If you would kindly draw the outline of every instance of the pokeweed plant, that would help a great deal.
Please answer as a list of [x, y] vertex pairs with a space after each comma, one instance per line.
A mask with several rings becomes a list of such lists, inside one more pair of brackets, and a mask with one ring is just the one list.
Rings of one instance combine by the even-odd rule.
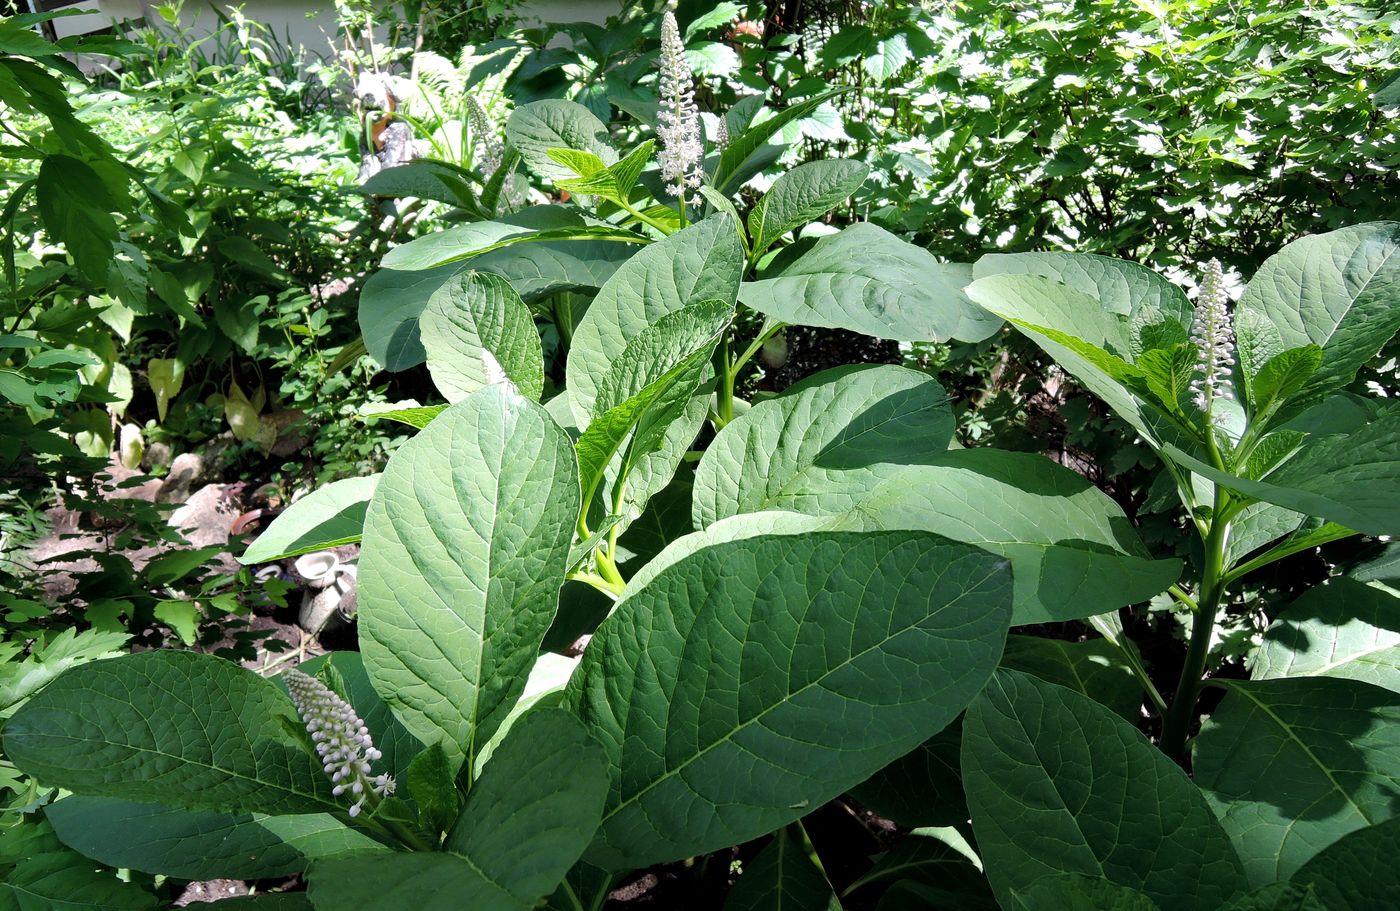
[[[1069, 254], [991, 256], [972, 266], [946, 264], [869, 224], [767, 251], [844, 198], [857, 170], [823, 161], [784, 174], [742, 220], [731, 194], [793, 107], [755, 124], [757, 104], [731, 122], [727, 146], [696, 163], [682, 87], [662, 147], [689, 151], [646, 190], [649, 141], [621, 156], [591, 112], [563, 101], [525, 105], [512, 115], [506, 138], [527, 168], [596, 209], [551, 206], [449, 229], [396, 248], [364, 290], [361, 315], [367, 350], [393, 370], [424, 363], [447, 405], [401, 409], [393, 416], [420, 429], [375, 477], [330, 484], [291, 507], [243, 556], [250, 563], [359, 539], [359, 653], [340, 653], [273, 680], [195, 652], [146, 652], [73, 668], [29, 700], [4, 726], [5, 755], [41, 783], [73, 792], [44, 809], [58, 840], [109, 865], [184, 879], [307, 874], [311, 907], [597, 909], [627, 873], [777, 835], [742, 873], [730, 904], [835, 907], [884, 888], [880, 906], [1185, 908], [1344, 907], [1357, 888], [1389, 897], [1385, 877], [1348, 876], [1394, 844], [1396, 669], [1391, 594], [1344, 580], [1318, 588], [1278, 618], [1247, 681], [1235, 682], [1194, 743], [1194, 782], [1177, 763], [1192, 725], [1212, 619], [1244, 572], [1349, 533], [1386, 534], [1397, 521], [1393, 409], [1338, 392], [1400, 325], [1400, 226], [1378, 223], [1301, 240], [1266, 263], [1231, 314], [1213, 269], [1196, 308], [1171, 284], [1136, 264]], [[778, 324], [833, 326], [898, 340], [990, 334], [1003, 318], [1034, 339], [1162, 452], [1205, 545], [1190, 582], [1178, 560], [1153, 559], [1116, 503], [1074, 473], [1035, 454], [956, 447], [947, 396], [931, 376], [894, 366], [837, 367], [754, 404], [735, 397], [734, 375]], [[917, 830], [842, 893], [805, 848], [802, 818], [845, 792]], [[1113, 612], [1170, 590], [1197, 614], [1181, 684], [1169, 703]], [[571, 335], [563, 391], [541, 405], [547, 379], [530, 304], [562, 290], [594, 292]], [[577, 584], [608, 602], [577, 659], [542, 651]], [[1103, 643], [1007, 635], [1010, 628], [1085, 620], [1103, 632]], [[735, 357], [734, 326], [747, 309], [765, 321], [755, 340]], [[1135, 728], [1144, 700], [1164, 717], [1161, 750]], [[650, 552], [634, 535], [666, 526]], [[907, 872], [923, 866], [948, 871], [934, 882]]]

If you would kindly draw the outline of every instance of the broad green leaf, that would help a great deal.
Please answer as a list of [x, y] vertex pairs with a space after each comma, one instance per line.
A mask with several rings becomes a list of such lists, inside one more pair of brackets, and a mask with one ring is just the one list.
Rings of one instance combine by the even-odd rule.
[[751, 861], [745, 864], [744, 871], [725, 900], [724, 911], [782, 911], [786, 909], [807, 909], [811, 911], [841, 911], [841, 906], [823, 871], [814, 864], [803, 844], [785, 827], [778, 832], [770, 843]]
[[588, 178], [607, 169], [607, 163], [593, 153], [564, 148], [552, 148], [547, 150], [548, 157], [571, 170], [574, 174], [581, 178]]
[[420, 406], [415, 403], [406, 407], [368, 407], [359, 414], [364, 419], [382, 419], [391, 420], [421, 430], [446, 409], [447, 405]]
[[[621, 160], [596, 172], [585, 175], [580, 172], [581, 179], [557, 180], [555, 186], [573, 193], [598, 196], [622, 204], [628, 203], [639, 176], [652, 155], [655, 143], [651, 140], [646, 140]], [[562, 150], [551, 150], [552, 155]]]
[[366, 911], [462, 911], [467, 908], [495, 911], [530, 911], [535, 903], [522, 901], [490, 881], [466, 859], [446, 852], [389, 853], [375, 858], [372, 864], [358, 858], [343, 858], [320, 861], [312, 865], [308, 876], [310, 901], [315, 909], [357, 908]]
[[102, 177], [85, 162], [67, 155], [51, 154], [43, 157], [36, 186], [37, 207], [50, 238], [63, 243], [78, 268], [91, 279], [99, 281], [106, 277], [113, 254], [113, 243], [118, 237], [117, 223], [110, 212], [120, 205]]
[[1138, 721], [1144, 693], [1121, 651], [1106, 640], [1098, 638], [1077, 642], [1033, 636], [1013, 635], [1008, 640], [1001, 666], [1024, 672], [1082, 694], [1111, 709], [1120, 716], [1133, 723]]
[[954, 907], [971, 911], [992, 910], [997, 907], [975, 852], [955, 827], [940, 828], [917, 828], [905, 836], [868, 871], [842, 892], [843, 897], [848, 897], [875, 883], [902, 882], [918, 882], [937, 894], [937, 901], [930, 900], [929, 907]]
[[1180, 561], [1153, 559], [1116, 503], [1080, 476], [1038, 455], [987, 449], [930, 452], [915, 465], [880, 464], [855, 469], [798, 475], [781, 490], [768, 492], [763, 500], [749, 504], [752, 510], [781, 509], [825, 517], [832, 528], [923, 530], [988, 549], [1009, 558], [1012, 563], [1016, 594], [1015, 625], [1083, 618], [1146, 600], [1163, 591], [1180, 576]]
[[539, 332], [529, 310], [506, 280], [493, 274], [470, 271], [455, 274], [433, 293], [420, 320], [420, 332], [430, 374], [438, 390], [452, 404], [484, 386], [508, 382], [523, 396], [536, 402], [543, 393], [543, 356]]
[[[1072, 314], [1083, 322], [1041, 321], [1030, 316], [1022, 317], [1031, 322], [1044, 324], [1108, 349], [1126, 360], [1135, 362], [1144, 352], [1187, 341], [1194, 312], [1184, 293], [1153, 270], [1133, 262], [1098, 255], [1067, 253], [1022, 253], [1018, 254], [987, 254], [973, 266], [976, 280], [999, 274], [1026, 274], [1049, 278], [1095, 300], [1099, 307]], [[1102, 335], [1087, 329], [1087, 325], [1098, 326]]]
[[191, 880], [222, 878], [253, 879], [288, 875], [305, 869], [309, 860], [356, 852], [387, 850], [368, 837], [325, 814], [277, 816], [174, 809], [157, 804], [77, 795], [58, 801], [45, 810], [59, 837], [69, 846], [106, 865]]
[[541, 407], [500, 386], [488, 386], [450, 407], [391, 457], [367, 514], [359, 570], [360, 649], [374, 686], [407, 728], [426, 744], [442, 740], [451, 757], [470, 759], [511, 709], [554, 613], [579, 507], [579, 489], [573, 452], [568, 438]]
[[1329, 906], [1325, 906], [1312, 888], [1289, 882], [1273, 884], [1238, 898], [1222, 907], [1219, 911], [1328, 911]]
[[1313, 678], [1229, 682], [1227, 696], [1204, 724], [1192, 750], [1195, 778], [1235, 844], [1252, 884], [1257, 887], [1289, 877], [1317, 852], [1349, 832], [1391, 818], [1400, 781], [1400, 695], [1353, 679]]
[[494, 751], [472, 788], [463, 811], [444, 843], [444, 850], [469, 859], [475, 869], [527, 908], [553, 891], [586, 849], [596, 830], [608, 789], [608, 762], [603, 750], [577, 718], [561, 709], [535, 708], [524, 714]]
[[1269, 359], [1261, 368], [1250, 384], [1251, 410], [1253, 415], [1267, 415], [1272, 413], [1298, 394], [1322, 365], [1324, 352], [1322, 348], [1312, 344], [1283, 351]]
[[473, 222], [453, 227], [415, 239], [390, 250], [382, 260], [381, 267], [402, 271], [424, 270], [475, 259], [492, 252], [522, 244], [529, 250], [536, 244], [590, 240], [636, 245], [646, 245], [647, 237], [599, 222], [589, 221], [571, 210], [555, 206], [540, 206], [506, 216], [497, 221]]
[[1400, 292], [1400, 222], [1374, 222], [1297, 239], [1267, 260], [1248, 284], [1235, 309], [1238, 339], [1248, 384], [1256, 380], [1247, 365], [1264, 362], [1280, 352], [1313, 344], [1323, 348], [1322, 365], [1305, 383], [1298, 394], [1309, 397], [1344, 387], [1400, 328], [1400, 310], [1394, 303]]
[[1013, 891], [1010, 907], [1011, 911], [1160, 911], [1161, 907], [1145, 894], [1133, 888], [1115, 883], [1107, 879], [1075, 873], [1044, 876], [1024, 889]]
[[902, 463], [918, 461], [946, 449], [952, 437], [954, 421], [945, 390], [927, 374], [896, 366], [855, 365], [823, 371], [793, 386], [781, 396], [760, 402], [725, 426], [705, 452], [696, 473], [694, 520], [698, 528], [735, 514], [760, 511], [782, 501], [786, 490], [799, 486], [810, 476], [822, 481], [841, 471], [883, 462]]
[[1351, 833], [1317, 855], [1292, 877], [1294, 883], [1312, 892], [1327, 911], [1389, 911], [1394, 907], [1396, 894], [1400, 894], [1400, 867], [1394, 860], [1400, 852], [1400, 818], [1392, 820]]
[[717, 300], [731, 305], [735, 300], [745, 257], [731, 218], [716, 215], [639, 251], [603, 285], [574, 332], [566, 368], [566, 383], [575, 417], [585, 427], [593, 416], [597, 384], [636, 336], [658, 319], [699, 301]]
[[566, 691], [566, 700], [604, 744], [612, 766], [612, 786], [600, 833], [587, 858], [609, 868], [628, 868], [701, 854], [773, 831], [858, 783], [946, 726], [983, 684], [1001, 652], [1010, 615], [1010, 583], [1004, 562], [983, 551], [917, 532], [798, 532], [812, 520], [766, 515], [734, 519], [678, 541], [634, 578], [612, 615], [599, 627]]
[[898, 238], [871, 223], [858, 223], [817, 241], [812, 248], [784, 267], [779, 276], [742, 284], [739, 298], [748, 306], [768, 316], [790, 324], [844, 329], [879, 338], [912, 341], [985, 338], [999, 324], [967, 300], [961, 289], [967, 278], [965, 267], [940, 263], [930, 252]]
[[[1039, 274], [996, 273], [978, 279], [965, 290], [969, 299], [1012, 323], [1154, 445], [1172, 443], [1189, 450], [1195, 442], [1154, 407], [1145, 407], [1130, 393], [1127, 385], [1143, 372], [1132, 366], [1134, 313], [1122, 311], [1127, 302], [1116, 291], [1097, 297], [1085, 290]], [[1181, 328], [1167, 306], [1160, 324]], [[1118, 288], [1116, 279], [1109, 287]]]
[[1023, 673], [1002, 670], [971, 705], [964, 721], [962, 767], [974, 832], [989, 879], [1003, 905], [1013, 907], [1012, 896], [1047, 874], [1078, 873], [1140, 890], [1166, 909], [1212, 911], [1246, 887], [1244, 872], [1232, 846], [1202, 796], [1186, 775], [1129, 723], [1089, 698]]
[[369, 501], [379, 480], [379, 474], [333, 482], [317, 489], [293, 503], [268, 526], [238, 559], [245, 565], [268, 562], [359, 541]]
[[0, 907], [6, 907], [5, 899], [14, 902], [7, 907], [25, 911], [154, 911], [163, 905], [157, 898], [138, 885], [121, 880], [114, 871], [98, 870], [78, 856], [65, 852], [41, 854], [19, 861], [0, 884]]
[[423, 363], [426, 357], [419, 333], [419, 319], [433, 293], [451, 277], [468, 266], [456, 263], [427, 270], [405, 271], [381, 268], [366, 280], [359, 297], [358, 318], [367, 353], [387, 370], [401, 371]]
[[1382, 588], [1370, 586], [1342, 577], [1313, 588], [1279, 614], [1265, 633], [1251, 668], [1253, 679], [1262, 680], [1283, 677], [1327, 676], [1361, 680], [1400, 694], [1400, 598]]
[[634, 337], [598, 383], [594, 417], [576, 443], [584, 493], [590, 502], [614, 456], [628, 440], [623, 460], [624, 476], [630, 475], [630, 465], [660, 448], [667, 431], [688, 405], [709, 364], [711, 354], [734, 317], [731, 305], [718, 301], [704, 301], [666, 315]]
[[470, 172], [446, 162], [427, 159], [420, 159], [406, 164], [384, 169], [374, 174], [360, 186], [359, 192], [371, 196], [399, 198], [412, 197], [434, 200], [475, 211], [479, 209], [476, 190]]
[[968, 818], [960, 771], [961, 723], [960, 718], [929, 739], [850, 790], [851, 795], [877, 814], [912, 829], [924, 826], [951, 826], [965, 822]]
[[608, 143], [606, 126], [585, 107], [574, 102], [557, 99], [547, 99], [529, 103], [516, 108], [509, 118], [505, 130], [508, 142], [521, 156], [534, 173], [551, 180], [567, 179], [575, 175], [572, 170], [559, 164], [549, 153], [551, 149], [570, 149], [594, 153], [605, 165], [617, 161], [617, 153]]
[[19, 768], [52, 787], [62, 787], [81, 794], [154, 802], [185, 808], [278, 814], [344, 811], [308, 742], [300, 742], [290, 732], [302, 727], [292, 703], [276, 684], [221, 658], [184, 651], [152, 651], [91, 663], [69, 670], [22, 706], [4, 727], [4, 754]]
[[[825, 102], [849, 89], [841, 88], [797, 102], [759, 123], [750, 125], [741, 133], [736, 133], [722, 151], [715, 166], [710, 183], [726, 194], [734, 192], [743, 182], [753, 175], [752, 162], [763, 157], [765, 148], [773, 137], [789, 123], [809, 115]], [[756, 100], [755, 112], [762, 104], [761, 96], [753, 96]], [[739, 119], [747, 115], [747, 107]]]
[[183, 385], [185, 366], [180, 360], [173, 359], [150, 359], [147, 365], [147, 379], [156, 398], [158, 420], [163, 423], [165, 420], [169, 401], [178, 394]]
[[859, 189], [868, 174], [868, 166], [860, 162], [842, 159], [832, 159], [804, 163], [782, 174], [751, 211], [747, 223], [754, 251], [763, 251], [785, 233], [800, 228], [827, 213]]
[[1320, 517], [1366, 534], [1400, 534], [1400, 407], [1389, 406], [1370, 424], [1352, 432], [1308, 437], [1296, 454], [1260, 480], [1237, 478], [1169, 445], [1164, 452], [1177, 464], [1227, 488], [1302, 514]]
[[408, 792], [419, 809], [420, 820], [425, 827], [434, 832], [444, 832], [451, 828], [458, 815], [460, 803], [455, 781], [456, 777], [452, 764], [440, 743], [435, 743], [414, 757], [405, 777]]

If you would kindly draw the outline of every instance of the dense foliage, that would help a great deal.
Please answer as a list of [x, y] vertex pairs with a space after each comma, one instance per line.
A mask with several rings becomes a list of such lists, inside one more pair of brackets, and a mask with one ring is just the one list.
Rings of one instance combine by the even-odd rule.
[[[15, 572], [0, 650], [1, 784], [15, 793], [0, 838], [0, 908], [156, 908], [185, 880], [260, 882], [254, 908], [596, 909], [634, 900], [690, 908], [1379, 909], [1393, 905], [1400, 703], [1392, 534], [1400, 533], [1400, 426], [1388, 348], [1400, 327], [1400, 225], [1393, 216], [1400, 150], [1392, 82], [1400, 17], [1362, 4], [1063, 3], [969, 3], [808, 10], [725, 3], [517, 33], [452, 52], [435, 6], [405, 11], [413, 47], [377, 47], [371, 9], [341, 7], [356, 97], [348, 111], [329, 103], [346, 80], [329, 65], [303, 71], [241, 18], [227, 25], [241, 54], [186, 67], [161, 51], [179, 32], [88, 45], [120, 63], [79, 100], [67, 88], [86, 78], [22, 16], [0, 21], [0, 93], [33, 127], [14, 144], [6, 220], [5, 457], [30, 475], [34, 500], [108, 459], [139, 466], [142, 439], [197, 446], [227, 425], [248, 470], [317, 481], [241, 551], [236, 575], [205, 577], [210, 552], [172, 550], [123, 582], [46, 605]], [[358, 543], [356, 647], [260, 674], [214, 636], [261, 598], [251, 568]], [[1025, 411], [1037, 388], [1053, 388], [1082, 460], [1047, 458]], [[303, 465], [272, 456], [292, 405], [313, 428]], [[364, 169], [388, 123], [412, 137], [418, 160]], [[157, 511], [84, 493], [140, 533], [169, 536]], [[401, 64], [374, 108], [362, 87], [379, 60]]]

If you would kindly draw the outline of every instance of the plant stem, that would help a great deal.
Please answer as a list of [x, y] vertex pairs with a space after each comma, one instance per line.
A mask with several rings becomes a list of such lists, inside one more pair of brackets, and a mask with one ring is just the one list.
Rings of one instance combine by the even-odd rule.
[[720, 384], [717, 397], [717, 429], [721, 429], [733, 420], [733, 403], [735, 380], [735, 369], [730, 360], [729, 332], [725, 331], [716, 354], [716, 367], [719, 374]]
[[668, 236], [672, 233], [666, 226], [637, 209], [628, 203], [617, 200], [624, 210], [640, 221], [660, 231], [663, 236]]
[[1225, 590], [1224, 565], [1230, 525], [1228, 494], [1217, 486], [1209, 531], [1205, 543], [1204, 568], [1193, 614], [1190, 642], [1176, 693], [1164, 719], [1160, 747], [1170, 757], [1180, 763], [1184, 760], [1187, 734], [1193, 720], [1217, 613], [1223, 601]]

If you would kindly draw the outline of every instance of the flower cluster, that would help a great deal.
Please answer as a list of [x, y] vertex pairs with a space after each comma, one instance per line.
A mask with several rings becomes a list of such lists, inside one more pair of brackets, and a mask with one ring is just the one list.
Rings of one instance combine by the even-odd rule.
[[504, 147], [485, 110], [475, 96], [467, 95], [466, 102], [470, 125], [480, 160], [482, 173], [489, 177], [499, 169], [502, 163], [504, 152]]
[[1233, 398], [1230, 376], [1234, 361], [1234, 341], [1221, 264], [1213, 258], [1205, 266], [1196, 303], [1191, 339], [1197, 348], [1197, 374], [1190, 384], [1196, 405], [1203, 411], [1209, 411], [1211, 402], [1216, 398], [1229, 400]]
[[663, 178], [671, 187], [671, 193], [685, 202], [689, 190], [698, 188], [702, 181], [701, 165], [703, 157], [699, 112], [694, 100], [692, 76], [674, 14], [668, 10], [664, 15], [661, 28], [660, 89], [662, 104], [657, 120], [657, 131], [661, 144], [660, 162]]
[[289, 670], [284, 675], [291, 698], [308, 730], [327, 773], [334, 784], [333, 794], [340, 796], [348, 791], [358, 799], [348, 810], [350, 817], [357, 816], [371, 793], [382, 797], [394, 793], [394, 781], [388, 774], [372, 776], [371, 764], [383, 755], [373, 744], [367, 727], [349, 704], [318, 680], [298, 670]]

